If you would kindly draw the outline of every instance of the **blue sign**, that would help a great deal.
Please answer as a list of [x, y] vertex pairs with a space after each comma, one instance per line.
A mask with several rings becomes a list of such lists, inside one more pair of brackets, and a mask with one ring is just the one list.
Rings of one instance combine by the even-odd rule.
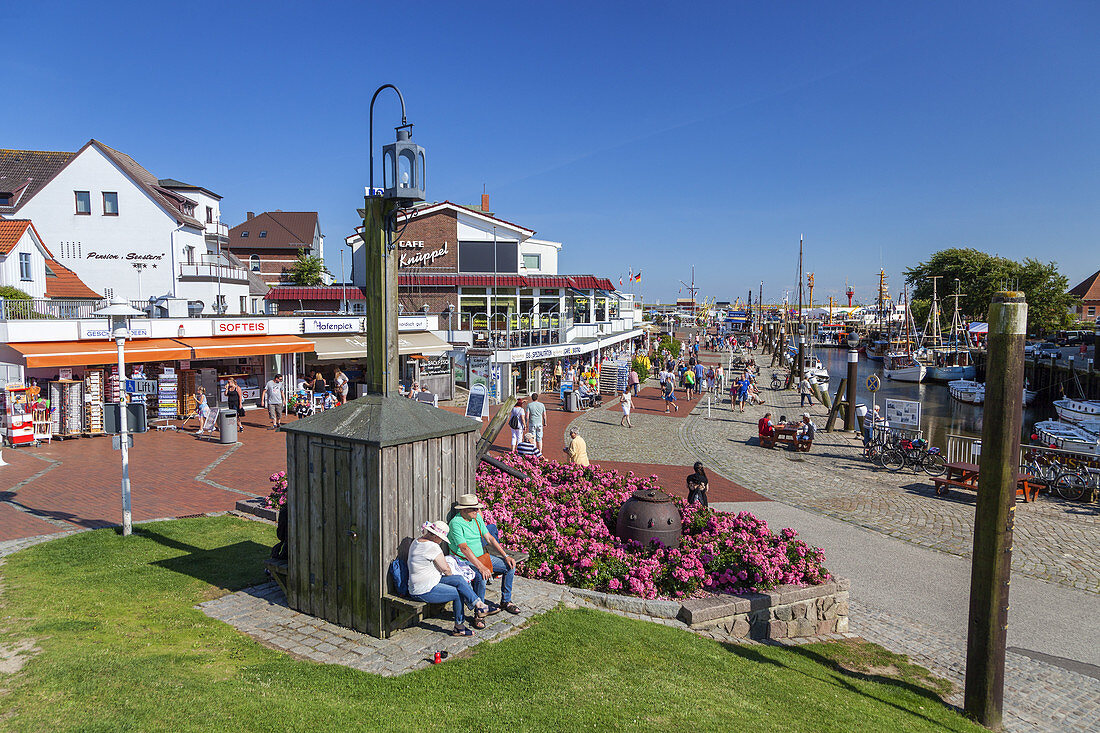
[[866, 382], [866, 387], [869, 392], [874, 393], [881, 387], [881, 381], [877, 374], [872, 374], [867, 377]]
[[155, 380], [143, 379], [125, 379], [125, 392], [133, 394], [139, 394], [152, 395], [157, 394], [157, 383]]

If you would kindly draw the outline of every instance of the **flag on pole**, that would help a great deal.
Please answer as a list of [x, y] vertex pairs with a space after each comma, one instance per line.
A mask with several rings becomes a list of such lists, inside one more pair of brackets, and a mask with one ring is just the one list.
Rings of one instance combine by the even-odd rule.
[[622, 287], [623, 285], [623, 280], [622, 276], [620, 276], [619, 281], [619, 286]]
[[635, 282], [640, 282], [642, 276], [640, 270], [634, 277]]

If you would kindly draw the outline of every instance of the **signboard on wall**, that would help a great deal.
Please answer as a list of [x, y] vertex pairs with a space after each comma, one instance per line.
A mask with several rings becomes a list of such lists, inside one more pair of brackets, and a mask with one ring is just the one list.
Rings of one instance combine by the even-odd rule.
[[214, 322], [214, 336], [264, 335], [268, 333], [268, 322], [265, 320], [223, 320]]
[[419, 362], [421, 376], [442, 376], [450, 374], [451, 370], [451, 362], [450, 357], [443, 355], [438, 356], [427, 357]]
[[429, 330], [429, 319], [427, 315], [419, 316], [410, 316], [400, 315], [398, 318], [398, 331], [424, 331]]
[[357, 333], [361, 331], [362, 319], [357, 317], [342, 317], [338, 318], [303, 318], [303, 333], [329, 333], [333, 334], [346, 333]]
[[[110, 323], [108, 318], [99, 318], [101, 319], [79, 321], [79, 340], [104, 340], [112, 338]], [[150, 325], [147, 319], [130, 320], [129, 329], [130, 338], [150, 338]]]
[[885, 417], [890, 427], [904, 427], [918, 430], [920, 426], [921, 403], [917, 401], [891, 399], [887, 398], [885, 402]]
[[471, 389], [478, 384], [488, 387], [490, 374], [489, 363], [489, 356], [468, 355], [467, 359], [469, 380]]

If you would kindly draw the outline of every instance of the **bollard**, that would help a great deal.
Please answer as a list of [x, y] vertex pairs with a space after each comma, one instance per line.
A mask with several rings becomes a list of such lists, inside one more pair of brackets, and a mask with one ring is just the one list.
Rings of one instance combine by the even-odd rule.
[[1013, 528], [1022, 418], [1023, 350], [1027, 319], [1027, 304], [1022, 292], [1003, 292], [994, 294], [989, 312], [988, 359], [978, 492], [975, 518], [964, 699], [964, 710], [986, 727], [1001, 729]]
[[856, 423], [854, 406], [856, 402], [857, 388], [858, 352], [856, 348], [850, 348], [848, 352], [847, 367], [847, 409], [845, 414], [844, 431], [855, 431]]

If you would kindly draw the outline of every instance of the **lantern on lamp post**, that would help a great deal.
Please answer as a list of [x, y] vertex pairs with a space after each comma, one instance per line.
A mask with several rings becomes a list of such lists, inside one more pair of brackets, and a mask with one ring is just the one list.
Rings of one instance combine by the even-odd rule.
[[93, 315], [109, 317], [111, 326], [111, 337], [116, 341], [119, 379], [119, 434], [122, 468], [122, 478], [121, 487], [123, 511], [122, 533], [125, 537], [131, 534], [132, 527], [128, 448], [129, 436], [125, 394], [125, 363], [124, 348], [125, 342], [130, 335], [129, 318], [145, 314], [129, 305], [126, 301], [116, 298], [108, 306], [94, 311]]

